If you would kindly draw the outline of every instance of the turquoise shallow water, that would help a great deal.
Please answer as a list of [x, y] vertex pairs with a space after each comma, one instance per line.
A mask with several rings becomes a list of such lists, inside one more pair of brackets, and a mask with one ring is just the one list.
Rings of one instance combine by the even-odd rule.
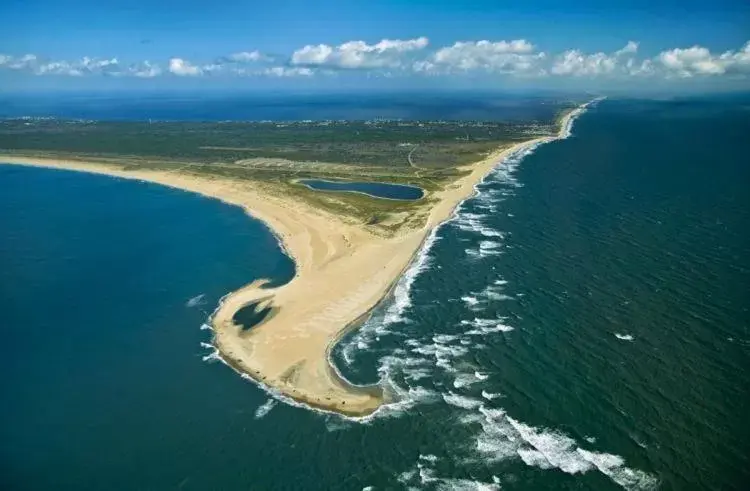
[[747, 144], [748, 112], [734, 103], [606, 101], [577, 120], [571, 138], [544, 145], [499, 167], [453, 220], [437, 231], [428, 249], [369, 322], [345, 340], [334, 355], [340, 369], [355, 382], [388, 380], [402, 400], [366, 421], [351, 421], [278, 403], [211, 357], [209, 333], [199, 328], [222, 294], [263, 275], [284, 282], [294, 271], [268, 231], [236, 209], [200, 197], [145, 184], [55, 171], [0, 166], [0, 303], [5, 346], [0, 427], [0, 483], [3, 489], [392, 489], [566, 489], [741, 489], [748, 480], [750, 427], [744, 414], [750, 392], [747, 287], [750, 274]]

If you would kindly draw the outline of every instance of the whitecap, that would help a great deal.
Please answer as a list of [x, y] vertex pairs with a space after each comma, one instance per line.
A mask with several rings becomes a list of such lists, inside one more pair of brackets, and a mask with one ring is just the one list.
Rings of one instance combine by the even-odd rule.
[[256, 409], [254, 417], [256, 419], [260, 419], [267, 415], [276, 405], [278, 402], [277, 400], [270, 398], [267, 401]]
[[433, 336], [433, 338], [432, 338], [434, 342], [443, 344], [448, 343], [457, 339], [458, 339], [458, 336], [454, 335], [441, 334], [439, 335]]
[[209, 343], [201, 342], [200, 345], [202, 348], [212, 350], [209, 354], [202, 356], [202, 361], [211, 363], [217, 361], [222, 361], [220, 354], [217, 348], [213, 345]]
[[476, 297], [466, 295], [468, 296], [462, 296], [461, 299], [463, 301], [469, 306], [473, 306], [478, 305], [479, 301]]
[[508, 416], [507, 420], [518, 433], [524, 442], [531, 446], [518, 449], [518, 454], [527, 465], [539, 467], [544, 469], [553, 468], [558, 468], [564, 472], [571, 474], [582, 473], [592, 469], [592, 464], [581, 457], [577, 450], [576, 442], [568, 436], [558, 432], [542, 429], [538, 429], [522, 423]]
[[496, 491], [501, 489], [499, 482], [488, 483], [476, 480], [453, 478], [440, 479], [440, 483], [435, 487], [439, 491]]
[[481, 393], [482, 397], [488, 400], [492, 400], [504, 396], [500, 393], [491, 393], [483, 390]]
[[480, 380], [476, 378], [473, 374], [468, 374], [458, 373], [454, 380], [453, 386], [458, 389], [464, 388], [476, 383], [480, 381]]
[[393, 302], [386, 310], [383, 321], [385, 325], [396, 323], [402, 321], [404, 312], [411, 304], [411, 299], [410, 295], [412, 286], [418, 275], [428, 267], [430, 258], [429, 253], [437, 239], [437, 233], [440, 227], [435, 227], [426, 238], [420, 250], [417, 254], [415, 259], [396, 284], [393, 293]]
[[451, 392], [442, 394], [444, 401], [450, 405], [458, 407], [464, 409], [477, 409], [482, 405], [482, 401], [472, 398]]
[[614, 336], [618, 339], [625, 341], [633, 341], [634, 339], [633, 335], [627, 334], [614, 333]]
[[505, 300], [512, 300], [512, 297], [501, 292], [505, 289], [502, 287], [506, 284], [502, 283], [493, 283], [492, 285], [488, 285], [479, 295], [490, 300], [504, 301]]
[[580, 448], [576, 450], [582, 458], [589, 462], [594, 466], [602, 473], [606, 475], [616, 483], [626, 489], [633, 490], [645, 490], [656, 489], [658, 485], [658, 480], [652, 476], [642, 471], [626, 467], [623, 459], [616, 455], [603, 453], [591, 452]]
[[204, 295], [203, 293], [191, 298], [187, 301], [185, 305], [190, 308], [197, 307], [205, 304], [205, 293]]
[[461, 321], [461, 325], [468, 325], [474, 328], [469, 330], [463, 334], [470, 335], [481, 336], [498, 332], [509, 332], [515, 329], [511, 326], [507, 325], [502, 322], [506, 319], [504, 317], [492, 318], [475, 318], [471, 321], [465, 320]]

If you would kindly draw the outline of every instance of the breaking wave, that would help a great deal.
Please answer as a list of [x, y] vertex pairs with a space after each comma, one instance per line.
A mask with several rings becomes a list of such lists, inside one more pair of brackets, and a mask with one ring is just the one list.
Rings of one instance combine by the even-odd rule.
[[205, 305], [206, 301], [205, 299], [206, 295], [204, 294], [200, 294], [196, 296], [189, 299], [186, 303], [186, 307], [191, 308], [198, 307], [204, 305]]
[[260, 419], [267, 415], [278, 403], [277, 399], [269, 398], [267, 401], [256, 409], [254, 416], [255, 419]]
[[[499, 406], [506, 397], [490, 382], [503, 376], [477, 362], [476, 355], [496, 340], [511, 339], [517, 335], [508, 318], [488, 311], [487, 307], [516, 299], [506, 291], [507, 281], [494, 275], [487, 284], [456, 295], [453, 300], [461, 309], [461, 318], [454, 323], [428, 332], [415, 332], [418, 325], [411, 320], [412, 292], [417, 279], [433, 262], [432, 250], [445, 226], [473, 234], [479, 245], [470, 249], [479, 258], [501, 254], [509, 235], [487, 225], [488, 214], [499, 213], [501, 203], [523, 185], [514, 177], [518, 164], [537, 148], [538, 143], [509, 155], [484, 179], [493, 186], [476, 186], [470, 212], [464, 202], [458, 206], [452, 218], [430, 233], [415, 259], [394, 287], [390, 303], [376, 310], [369, 320], [340, 346], [341, 359], [346, 364], [353, 364], [361, 352], [376, 357], [377, 375], [381, 382], [394, 396], [394, 402], [385, 405], [367, 417], [353, 418], [306, 407], [246, 376], [272, 397], [255, 410], [255, 418], [265, 417], [279, 400], [291, 405], [304, 407], [325, 415], [327, 431], [343, 431], [357, 424], [369, 424], [377, 420], [415, 414], [413, 407], [431, 405], [451, 414], [446, 424], [459, 427], [469, 438], [450, 443], [451, 465], [458, 468], [468, 461], [474, 468], [480, 466], [488, 472], [480, 479], [461, 479], [441, 474], [439, 452], [421, 454], [414, 466], [394, 477], [402, 486], [426, 489], [501, 489], [503, 477], [491, 474], [492, 464], [501, 461], [512, 461], [537, 469], [555, 469], [572, 475], [599, 472], [626, 489], [652, 489], [659, 483], [652, 475], [628, 467], [621, 456], [594, 450], [595, 439], [587, 438], [580, 442], [565, 432], [530, 425], [510, 415]], [[385, 348], [380, 342], [386, 337], [397, 337], [398, 347]], [[214, 351], [203, 360], [225, 362], [210, 344], [204, 345]], [[572, 132], [572, 120], [560, 137], [567, 138]], [[616, 335], [621, 339], [628, 335]]]

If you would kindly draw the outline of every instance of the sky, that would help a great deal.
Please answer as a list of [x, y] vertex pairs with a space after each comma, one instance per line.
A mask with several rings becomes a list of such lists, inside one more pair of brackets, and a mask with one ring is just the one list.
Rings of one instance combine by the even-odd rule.
[[629, 0], [508, 1], [500, 0], [343, 0], [339, 1], [289, 0], [199, 0], [3, 0], [0, 4], [3, 29], [0, 35], [0, 90], [231, 89], [263, 90], [452, 89], [546, 89], [604, 91], [721, 91], [750, 89], [750, 1], [744, 0]]

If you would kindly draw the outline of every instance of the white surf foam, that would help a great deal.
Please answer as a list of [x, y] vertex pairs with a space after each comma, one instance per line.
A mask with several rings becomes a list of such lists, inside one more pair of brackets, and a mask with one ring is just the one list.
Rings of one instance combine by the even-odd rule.
[[460, 297], [462, 298], [460, 299], [465, 302], [467, 306], [471, 307], [476, 306], [479, 302], [478, 298], [477, 298], [473, 296], [468, 295]]
[[535, 428], [520, 422], [508, 416], [507, 420], [527, 445], [519, 448], [518, 453], [521, 458], [527, 465], [539, 467], [543, 469], [556, 468], [570, 474], [586, 472], [592, 468], [591, 463], [581, 457], [578, 452], [575, 440], [559, 432]]
[[386, 310], [383, 321], [385, 325], [396, 323], [402, 321], [404, 312], [407, 308], [411, 306], [411, 289], [414, 282], [421, 272], [428, 267], [430, 258], [429, 253], [437, 240], [437, 233], [440, 227], [435, 227], [426, 238], [422, 246], [415, 259], [402, 276], [397, 282], [393, 292], [393, 302]]
[[[485, 460], [494, 461], [519, 458], [528, 466], [544, 469], [558, 469], [569, 474], [578, 474], [596, 470], [604, 474], [621, 486], [627, 489], [652, 489], [659, 483], [654, 477], [644, 472], [628, 468], [623, 458], [616, 455], [591, 451], [581, 448], [575, 440], [562, 432], [530, 426], [511, 417], [503, 409], [487, 408], [481, 401], [478, 406], [465, 402], [454, 406], [472, 411], [460, 420], [466, 424], [480, 424], [482, 431], [477, 435], [475, 449]], [[587, 441], [595, 441], [589, 437]]]
[[624, 461], [621, 457], [609, 454], [592, 452], [579, 448], [577, 450], [581, 457], [588, 461], [602, 473], [606, 475], [616, 483], [628, 490], [649, 490], [656, 489], [659, 483], [656, 478], [642, 471], [626, 467]]
[[503, 293], [504, 289], [504, 283], [494, 283], [489, 285], [483, 290], [479, 294], [480, 296], [490, 300], [494, 300], [498, 301], [505, 300], [512, 300], [512, 297]]
[[503, 323], [506, 319], [503, 317], [498, 317], [494, 319], [482, 319], [475, 317], [474, 319], [469, 321], [465, 320], [461, 321], [461, 325], [472, 326], [473, 328], [463, 333], [468, 336], [484, 336], [488, 334], [492, 334], [498, 332], [509, 332], [513, 330], [513, 327]]
[[[490, 240], [482, 240], [479, 244], [477, 249], [468, 248], [464, 251], [469, 257], [480, 258], [493, 256], [497, 256], [503, 254], [502, 247], [502, 243]], [[497, 237], [502, 237], [501, 233], [497, 232]]]
[[[450, 225], [466, 231], [476, 232], [489, 239], [506, 237], [503, 232], [490, 228], [483, 223], [484, 215], [464, 210], [467, 201], [477, 199], [481, 208], [495, 210], [495, 203], [498, 199], [497, 194], [503, 197], [512, 195], [512, 189], [490, 190], [483, 190], [485, 182], [501, 183], [510, 188], [519, 188], [523, 186], [514, 176], [519, 163], [527, 156], [531, 154], [542, 144], [558, 139], [551, 137], [534, 144], [526, 145], [498, 160], [493, 170], [474, 186], [474, 193], [458, 204], [450, 218], [432, 230], [424, 242], [412, 263], [397, 282], [392, 293], [392, 302], [385, 310], [381, 318], [370, 318], [342, 348], [342, 353], [345, 363], [350, 364], [354, 361], [356, 351], [368, 349], [380, 330], [380, 336], [390, 333], [385, 328], [391, 324], [408, 321], [404, 313], [411, 305], [411, 290], [415, 280], [430, 264], [430, 252], [439, 237], [439, 231], [445, 226]], [[496, 255], [502, 253], [501, 249], [502, 243], [495, 240], [481, 241], [478, 250], [466, 250], [467, 254], [471, 256]], [[476, 307], [475, 298], [467, 296], [461, 299]], [[573, 123], [569, 123], [560, 137], [566, 138]], [[505, 300], [510, 298], [488, 292], [496, 300]], [[490, 202], [481, 202], [483, 196], [487, 196]]]
[[213, 344], [202, 342], [200, 342], [200, 346], [205, 349], [212, 350], [209, 354], [202, 356], [202, 361], [211, 363], [221, 360], [219, 352], [217, 348]]
[[276, 399], [270, 398], [267, 401], [256, 409], [254, 417], [256, 419], [260, 419], [267, 415], [277, 404], [278, 402]]
[[490, 376], [486, 374], [475, 370], [474, 375], [479, 381], [483, 381], [488, 379], [489, 377]]
[[459, 373], [456, 376], [453, 383], [453, 386], [458, 389], [464, 388], [475, 384], [480, 381], [472, 374]]
[[625, 341], [633, 341], [634, 339], [633, 335], [627, 334], [614, 333], [614, 335], [617, 339]]
[[436, 488], [439, 491], [496, 491], [502, 489], [499, 482], [488, 483], [475, 480], [450, 478], [441, 479]]
[[444, 401], [450, 405], [464, 409], [477, 409], [483, 405], [482, 401], [480, 400], [465, 396], [451, 392], [446, 393], [448, 394], [441, 394]]
[[502, 397], [504, 396], [500, 393], [491, 393], [484, 390], [482, 390], [481, 394], [483, 398], [488, 399], [486, 400], [491, 400]]
[[440, 477], [434, 467], [437, 458], [433, 460], [425, 458], [429, 456], [420, 455], [414, 467], [397, 475], [397, 481], [409, 490], [432, 489], [439, 491], [496, 491], [501, 489], [499, 477], [492, 476], [492, 482], [485, 482], [477, 480], [457, 478], [450, 478]]
[[186, 307], [192, 308], [195, 307], [200, 306], [205, 304], [205, 294], [200, 294], [196, 296], [189, 299], [186, 303]]

